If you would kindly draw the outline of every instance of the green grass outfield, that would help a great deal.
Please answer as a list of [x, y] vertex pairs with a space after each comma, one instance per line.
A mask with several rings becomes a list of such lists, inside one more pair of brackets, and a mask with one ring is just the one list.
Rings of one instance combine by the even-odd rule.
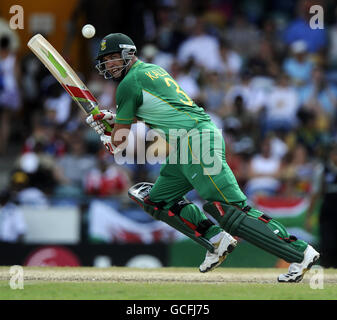
[[[75, 268], [23, 267], [23, 289], [11, 289], [9, 267], [0, 267], [0, 300], [92, 300], [96, 299], [105, 300], [252, 300], [337, 300], [337, 269], [332, 269], [313, 271], [308, 272], [302, 282], [297, 284], [285, 284], [277, 283], [276, 278], [278, 274], [285, 271], [285, 269], [245, 269], [219, 268], [207, 274], [202, 274], [196, 269], [186, 268], [137, 269], [118, 267], [100, 269], [87, 267]], [[323, 289], [313, 289], [311, 284], [318, 284], [312, 279], [323, 270]]]

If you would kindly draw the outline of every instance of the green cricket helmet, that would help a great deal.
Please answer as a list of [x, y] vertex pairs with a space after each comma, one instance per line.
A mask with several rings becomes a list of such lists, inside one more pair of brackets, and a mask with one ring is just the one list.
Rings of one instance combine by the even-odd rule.
[[[105, 79], [112, 79], [116, 81], [121, 81], [124, 77], [126, 73], [126, 69], [129, 64], [136, 53], [137, 50], [135, 45], [131, 38], [124, 34], [120, 33], [113, 33], [104, 37], [100, 43], [98, 54], [96, 58], [99, 61], [96, 67], [101, 75], [103, 75]], [[108, 68], [106, 64], [112, 61], [123, 61], [123, 66], [112, 67]], [[114, 54], [115, 53], [120, 53], [121, 57], [110, 60], [104, 61], [103, 58], [108, 55]]]

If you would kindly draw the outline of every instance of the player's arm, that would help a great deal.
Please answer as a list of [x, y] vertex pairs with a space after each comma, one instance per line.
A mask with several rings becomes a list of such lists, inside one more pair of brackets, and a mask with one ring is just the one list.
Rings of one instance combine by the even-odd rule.
[[[131, 127], [131, 125], [134, 123], [136, 123], [140, 121], [136, 118], [134, 118], [132, 123], [132, 124], [127, 124], [123, 124], [117, 123], [114, 124], [113, 130], [111, 134], [111, 139], [112, 143], [116, 146], [118, 146], [127, 140], [127, 135], [128, 137]], [[118, 133], [122, 132], [121, 133], [121, 134]]]
[[112, 145], [117, 147], [121, 151], [125, 149], [128, 143], [127, 138], [130, 132], [131, 125], [137, 122], [136, 113], [137, 108], [141, 105], [142, 101], [142, 92], [134, 75], [130, 77], [124, 80], [119, 86], [117, 90], [116, 97], [116, 103], [118, 107], [116, 109], [117, 113], [116, 114], [114, 126], [111, 136], [111, 141]]
[[[133, 123], [137, 122], [136, 113], [137, 108], [142, 102], [142, 98], [141, 89], [136, 84], [137, 82], [131, 76], [131, 79], [121, 83], [118, 88], [116, 96], [116, 100], [117, 104], [116, 108], [117, 112], [115, 115], [108, 110], [102, 110], [101, 113], [92, 117], [94, 119], [87, 120], [88, 124], [94, 128], [96, 132], [100, 134], [100, 138], [105, 147], [111, 154], [115, 154], [125, 149], [128, 143], [127, 138], [129, 134], [131, 126]], [[107, 132], [101, 125], [102, 120], [106, 120], [113, 129], [111, 133]], [[93, 127], [94, 123], [89, 123], [92, 120], [99, 123], [102, 130], [98, 131], [97, 127]]]
[[123, 124], [115, 123], [113, 130], [111, 134], [111, 141], [114, 146], [117, 147], [125, 149], [128, 143], [127, 138], [130, 132], [131, 124]]

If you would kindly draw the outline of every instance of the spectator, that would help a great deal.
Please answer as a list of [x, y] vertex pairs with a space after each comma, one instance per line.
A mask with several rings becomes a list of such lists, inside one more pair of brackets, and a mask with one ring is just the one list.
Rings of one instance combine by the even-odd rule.
[[126, 171], [121, 167], [114, 164], [110, 164], [102, 159], [99, 163], [98, 168], [94, 168], [89, 171], [85, 178], [85, 190], [87, 194], [99, 196], [103, 196], [122, 195], [127, 191], [130, 186], [129, 177]]
[[243, 64], [243, 61], [240, 55], [230, 47], [229, 43], [222, 41], [220, 47], [220, 53], [222, 62], [219, 68], [220, 71], [225, 74], [225, 78], [227, 81], [230, 80], [234, 81], [240, 72]]
[[[306, 108], [302, 108], [298, 110], [297, 115], [299, 119], [299, 124], [295, 131], [295, 136], [293, 140], [297, 143], [301, 144], [306, 148], [309, 155], [314, 158], [316, 157], [320, 157], [323, 155], [323, 151], [325, 147], [326, 141], [326, 134], [319, 130], [317, 123], [317, 111], [305, 109]], [[291, 148], [295, 147], [292, 144]]]
[[87, 176], [90, 170], [97, 167], [97, 163], [94, 156], [86, 153], [86, 146], [84, 140], [79, 137], [75, 137], [76, 133], [71, 136], [69, 143], [69, 152], [65, 154], [57, 160], [58, 176], [59, 185], [55, 191], [56, 195], [60, 195], [67, 196], [67, 195], [82, 196], [84, 193], [84, 183]]
[[31, 152], [23, 153], [15, 162], [14, 167], [16, 171], [24, 172], [28, 177], [28, 182], [25, 187], [27, 188], [29, 187], [38, 189], [47, 195], [51, 195], [55, 186], [56, 186], [58, 177], [53, 157], [49, 155], [42, 152], [38, 144], [35, 149]]
[[244, 135], [251, 135], [251, 127], [253, 120], [250, 115], [245, 112], [245, 108], [244, 103], [242, 96], [238, 95], [235, 99], [232, 105], [226, 106], [228, 113], [224, 116], [223, 125], [225, 130], [230, 134], [238, 134], [238, 132], [241, 136], [244, 132]]
[[232, 142], [230, 138], [226, 138], [226, 160], [229, 166], [236, 177], [239, 185], [242, 189], [243, 188], [247, 181], [247, 166], [248, 164], [245, 158], [242, 154], [238, 153], [235, 152], [233, 141]]
[[17, 32], [16, 32], [11, 28], [9, 26], [9, 21], [6, 20], [0, 17], [0, 38], [5, 37], [9, 39], [10, 45], [10, 51], [13, 52], [17, 52], [17, 51], [20, 47], [20, 39]]
[[288, 75], [283, 74], [278, 77], [277, 82], [270, 94], [268, 100], [266, 104], [266, 112], [264, 122], [262, 126], [263, 135], [271, 131], [277, 131], [281, 130], [287, 132], [291, 130], [296, 127], [297, 121], [297, 112], [299, 108], [299, 101], [297, 93], [290, 85]]
[[209, 72], [205, 74], [205, 84], [202, 86], [201, 99], [207, 110], [211, 112], [218, 113], [223, 108], [225, 100], [225, 88], [223, 82], [221, 78], [220, 72], [215, 71], [213, 72]]
[[20, 66], [21, 68], [20, 74], [21, 74], [20, 84], [21, 86], [22, 108], [22, 115], [24, 128], [29, 135], [33, 127], [37, 117], [43, 113], [42, 95], [41, 84], [42, 79], [50, 75], [48, 70], [35, 55], [31, 52], [27, 52], [27, 54], [22, 57]]
[[176, 57], [174, 54], [163, 51], [159, 49], [156, 45], [148, 43], [149, 44], [144, 45], [141, 51], [141, 54], [140, 59], [145, 62], [152, 63], [158, 65], [166, 70], [172, 71], [171, 70], [171, 66], [174, 62]]
[[305, 41], [301, 40], [297, 40], [290, 45], [291, 56], [287, 57], [284, 62], [283, 67], [284, 72], [289, 76], [291, 80], [293, 85], [297, 86], [301, 86], [306, 84], [310, 80], [313, 67], [313, 62], [309, 58], [307, 51], [307, 45]]
[[[179, 14], [175, 7], [176, 5], [172, 2], [161, 1], [160, 5], [156, 11], [157, 24], [156, 37], [156, 43], [160, 52], [164, 54], [173, 55], [176, 53], [180, 45], [184, 40], [185, 36], [184, 36], [181, 24], [183, 23], [181, 17], [185, 15]], [[165, 70], [165, 66], [162, 66]]]
[[262, 26], [261, 35], [265, 41], [273, 44], [273, 47], [276, 53], [281, 57], [284, 53], [285, 47], [286, 47], [282, 40], [282, 26], [284, 23], [285, 18], [283, 17], [281, 13], [277, 13], [279, 14], [267, 16], [262, 22]]
[[0, 193], [0, 241], [5, 242], [13, 243], [18, 242], [22, 242], [26, 231], [26, 226], [23, 214], [19, 208], [14, 202], [13, 195], [10, 190], [7, 190]]
[[48, 155], [50, 156], [57, 157], [61, 155], [65, 152], [65, 144], [62, 138], [62, 133], [57, 131], [55, 126], [52, 125], [48, 122], [43, 119], [36, 121], [33, 125], [31, 133], [24, 141], [23, 146], [23, 153], [29, 152], [33, 152], [34, 150], [38, 150], [40, 154]]
[[48, 207], [49, 201], [47, 195], [41, 190], [34, 186], [30, 184], [29, 175], [23, 171], [17, 170], [12, 173], [10, 183], [11, 190], [16, 193], [16, 200], [18, 204], [23, 205], [44, 207]]
[[92, 72], [87, 82], [87, 84], [88, 88], [97, 99], [102, 107], [111, 109], [115, 108], [114, 93], [115, 95], [116, 85], [113, 83], [108, 83], [97, 74], [97, 72]]
[[337, 89], [333, 86], [327, 81], [326, 76], [322, 68], [317, 67], [313, 69], [311, 77], [311, 81], [299, 91], [300, 97], [300, 103], [306, 108], [310, 110], [314, 110], [320, 122], [321, 129], [324, 130], [328, 129], [330, 121], [336, 117], [337, 97]]
[[282, 171], [282, 180], [284, 185], [282, 193], [289, 196], [293, 196], [295, 195], [302, 196], [306, 196], [312, 192], [312, 174], [314, 171], [315, 164], [313, 160], [309, 159], [307, 150], [304, 146], [300, 144], [296, 144], [296, 146], [284, 157], [283, 161], [284, 165]]
[[193, 76], [190, 71], [191, 65], [189, 64], [182, 65], [177, 61], [176, 61], [172, 63], [171, 67], [171, 71], [172, 77], [176, 80], [179, 85], [186, 93], [192, 100], [198, 101], [200, 93], [200, 89], [198, 84], [196, 80]]
[[207, 34], [205, 24], [202, 18], [198, 17], [195, 22], [191, 28], [193, 30], [188, 38], [183, 42], [181, 44], [178, 50], [177, 57], [180, 64], [186, 64], [192, 59], [196, 65], [207, 71], [214, 71], [218, 69], [221, 64], [220, 47], [218, 39], [212, 36]]
[[223, 35], [225, 40], [229, 42], [232, 49], [245, 59], [254, 55], [258, 53], [256, 44], [260, 43], [260, 33], [256, 26], [250, 23], [245, 16], [241, 14], [238, 14], [233, 18], [231, 26], [225, 29]]
[[279, 75], [280, 69], [279, 58], [276, 52], [272, 41], [265, 39], [261, 39], [261, 41], [254, 46], [258, 48], [257, 53], [247, 58], [246, 65], [247, 70], [255, 77], [265, 78], [270, 80], [270, 79]]
[[273, 131], [275, 132], [271, 132], [267, 135], [270, 137], [271, 147], [271, 151], [272, 157], [275, 157], [279, 159], [283, 159], [289, 151], [289, 148], [286, 142], [288, 135], [281, 131]]
[[10, 38], [4, 35], [0, 40], [0, 137], [1, 135], [0, 144], [0, 154], [4, 154], [7, 150], [11, 132], [11, 126], [13, 114], [19, 110], [20, 106], [20, 93], [17, 80], [18, 75], [17, 60], [15, 53], [12, 52], [10, 48]]
[[141, 60], [148, 63], [155, 63], [154, 61], [159, 52], [159, 50], [156, 45], [148, 43], [143, 46], [141, 50], [140, 57]]
[[66, 91], [60, 86], [58, 82], [53, 81], [48, 88], [47, 93], [47, 97], [44, 102], [44, 106], [45, 118], [48, 121], [52, 124], [57, 125], [61, 125], [66, 123], [70, 116], [72, 103], [72, 99]]
[[272, 156], [271, 149], [271, 142], [270, 137], [266, 137], [261, 142], [261, 146], [259, 152], [253, 156], [249, 163], [247, 177], [248, 181], [245, 187], [246, 193], [249, 198], [253, 198], [258, 195], [275, 195], [280, 190], [281, 184], [279, 179], [281, 171], [281, 160], [278, 158]]
[[309, 53], [319, 53], [326, 48], [328, 43], [327, 32], [324, 28], [322, 29], [312, 29], [309, 24], [309, 22], [312, 16], [310, 13], [310, 7], [315, 4], [320, 4], [320, 1], [316, 1], [300, 0], [297, 7], [297, 15], [295, 19], [291, 21], [287, 27], [284, 32], [283, 39], [286, 45], [290, 45], [296, 41], [301, 40], [305, 41], [307, 45], [307, 49]]
[[[250, 72], [245, 71], [242, 74], [238, 83], [230, 86], [226, 94], [225, 101], [225, 108], [231, 109], [237, 97], [241, 96], [244, 108], [244, 112], [248, 114], [254, 118], [259, 118], [259, 115], [266, 103], [267, 99], [267, 95], [266, 91], [262, 88], [257, 88], [252, 86], [252, 76]], [[226, 109], [222, 111], [226, 113]]]
[[252, 127], [252, 122], [250, 122], [250, 129], [247, 125], [247, 121], [249, 121], [249, 117], [240, 117], [237, 112], [243, 109], [240, 109], [241, 101], [242, 101], [240, 96], [238, 96], [235, 103], [234, 113], [223, 120], [224, 138], [230, 140], [231, 148], [235, 154], [239, 154], [245, 157], [249, 157], [255, 150], [254, 142], [255, 138], [254, 136], [255, 132]]

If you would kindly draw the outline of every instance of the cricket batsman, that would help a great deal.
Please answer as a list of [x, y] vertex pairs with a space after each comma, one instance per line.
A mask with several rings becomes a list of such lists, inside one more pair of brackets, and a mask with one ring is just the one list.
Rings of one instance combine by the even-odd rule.
[[[99, 135], [108, 152], [115, 155], [127, 147], [127, 136], [132, 124], [137, 121], [143, 121], [151, 128], [160, 132], [170, 146], [170, 151], [166, 161], [161, 167], [160, 174], [154, 184], [145, 182], [136, 184], [129, 189], [128, 195], [154, 218], [162, 221], [189, 237], [207, 249], [206, 257], [199, 267], [200, 272], [208, 272], [219, 266], [236, 247], [238, 241], [232, 236], [237, 236], [290, 263], [289, 272], [278, 277], [279, 282], [300, 282], [305, 274], [318, 259], [320, 255], [312, 246], [288, 233], [284, 226], [264, 213], [247, 205], [247, 198], [240, 189], [236, 180], [225, 159], [225, 144], [221, 133], [211, 121], [209, 115], [188, 96], [171, 76], [162, 68], [156, 65], [142, 62], [136, 57], [136, 46], [128, 36], [120, 33], [113, 33], [104, 37], [100, 44], [97, 57], [98, 63], [96, 67], [101, 75], [118, 83], [116, 95], [116, 114], [104, 109], [99, 114], [87, 116], [87, 122]], [[211, 221], [196, 205], [185, 198], [186, 193], [194, 189], [206, 202], [202, 209], [215, 219]], [[107, 121], [113, 128], [112, 132], [107, 132], [102, 120]], [[212, 155], [213, 163], [208, 161]], [[121, 138], [120, 131], [125, 138]]]

